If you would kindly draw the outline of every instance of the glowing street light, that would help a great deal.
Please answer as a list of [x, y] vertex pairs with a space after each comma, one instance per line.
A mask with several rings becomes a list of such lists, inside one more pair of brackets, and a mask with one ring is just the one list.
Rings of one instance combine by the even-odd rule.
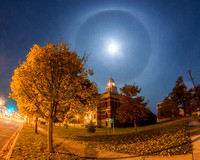
[[12, 110], [10, 109], [7, 110], [8, 113], [12, 113]]
[[77, 119], [77, 124], [78, 122], [78, 117], [79, 119], [78, 113], [76, 117]]

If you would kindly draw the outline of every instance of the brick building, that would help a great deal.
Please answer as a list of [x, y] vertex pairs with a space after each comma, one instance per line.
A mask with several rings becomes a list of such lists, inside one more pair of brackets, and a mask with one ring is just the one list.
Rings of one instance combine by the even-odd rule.
[[161, 111], [162, 103], [164, 102], [161, 102], [157, 104], [158, 115], [157, 119], [158, 117], [158, 121], [159, 120], [165, 119], [170, 117], [164, 116], [161, 115]]
[[119, 95], [118, 90], [117, 92], [117, 87], [112, 77], [110, 75], [110, 79], [108, 80], [105, 93], [101, 94], [100, 99], [99, 105], [86, 113], [85, 120], [85, 124], [87, 125], [91, 119], [97, 127], [111, 127], [112, 125], [111, 123], [107, 123], [108, 119], [109, 119], [113, 118], [115, 122], [115, 118], [116, 108], [120, 106]]

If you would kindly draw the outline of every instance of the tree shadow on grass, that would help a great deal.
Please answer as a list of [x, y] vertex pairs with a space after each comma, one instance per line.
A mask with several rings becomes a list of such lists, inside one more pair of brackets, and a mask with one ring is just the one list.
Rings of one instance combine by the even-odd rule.
[[[188, 143], [183, 143], [180, 145], [176, 145], [171, 147], [165, 148], [152, 152], [147, 153], [143, 155], [133, 155], [127, 156], [117, 157], [113, 157], [99, 158], [98, 155], [99, 154], [95, 155], [96, 154], [95, 152], [94, 155], [91, 155], [90, 156], [86, 154], [84, 157], [80, 157], [80, 158], [87, 159], [91, 159], [102, 160], [100, 159], [105, 160], [123, 159], [138, 158], [142, 160], [145, 159], [145, 156], [152, 156], [159, 155], [160, 152], [167, 151], [170, 149], [174, 149], [181, 146], [186, 145], [188, 145]], [[89, 151], [90, 153], [90, 151], [92, 152], [95, 150], [93, 149]], [[86, 152], [89, 152], [88, 151], [86, 148]], [[191, 152], [192, 154], [192, 149]], [[186, 154], [188, 154], [187, 152]], [[191, 143], [190, 144], [191, 146]]]
[[200, 128], [198, 127], [191, 127], [191, 136], [195, 136], [200, 135]]
[[200, 136], [196, 138], [191, 141], [194, 142], [200, 140]]
[[87, 146], [86, 146], [84, 150], [84, 157], [81, 158], [92, 159], [97, 159], [98, 155], [98, 151], [94, 148]]

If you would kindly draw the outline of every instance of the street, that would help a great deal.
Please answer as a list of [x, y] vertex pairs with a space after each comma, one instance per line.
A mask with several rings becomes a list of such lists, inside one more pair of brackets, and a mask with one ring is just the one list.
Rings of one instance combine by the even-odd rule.
[[5, 118], [1, 118], [0, 116], [0, 151], [2, 148], [11, 137], [15, 132], [22, 124], [22, 122], [13, 120], [11, 119]]

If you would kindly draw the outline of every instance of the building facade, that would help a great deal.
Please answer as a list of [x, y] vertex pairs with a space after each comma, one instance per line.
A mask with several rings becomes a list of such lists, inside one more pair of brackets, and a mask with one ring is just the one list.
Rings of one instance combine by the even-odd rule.
[[[161, 102], [157, 104], [158, 118], [157, 116], [158, 120], [162, 120], [164, 119], [171, 118], [167, 116], [163, 116], [161, 112], [162, 104], [164, 102]], [[181, 108], [179, 108], [179, 114], [175, 115], [173, 115], [173, 117], [176, 116], [174, 117], [180, 116], [184, 116], [184, 110]]]
[[164, 116], [161, 115], [161, 111], [162, 103], [164, 102], [161, 102], [157, 104], [158, 118], [157, 116], [158, 120], [160, 120], [165, 119], [170, 117]]
[[86, 125], [92, 120], [94, 124], [98, 127], [112, 127], [112, 123], [108, 123], [108, 120], [112, 118], [113, 118], [115, 122], [116, 109], [120, 106], [119, 94], [117, 90], [117, 86], [116, 85], [111, 75], [109, 80], [108, 80], [106, 88], [105, 87], [106, 92], [100, 95], [100, 98], [99, 105], [86, 113], [85, 120], [85, 125]]

